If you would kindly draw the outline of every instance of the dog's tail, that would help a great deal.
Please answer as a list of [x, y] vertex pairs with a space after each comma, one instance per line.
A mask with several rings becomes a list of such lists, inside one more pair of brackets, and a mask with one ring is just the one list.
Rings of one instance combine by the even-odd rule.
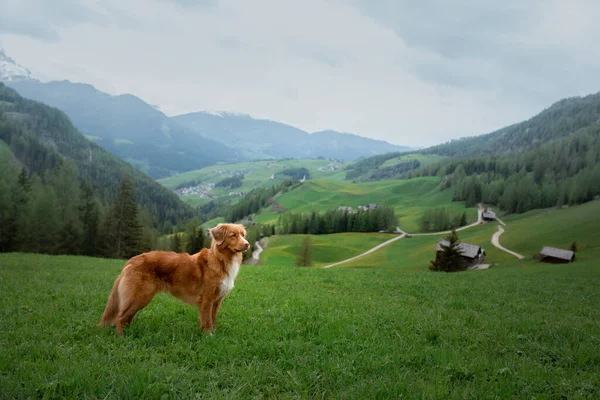
[[119, 290], [118, 290], [123, 274], [120, 274], [115, 281], [113, 288], [108, 298], [108, 301], [100, 322], [98, 325], [99, 327], [106, 326], [110, 326], [115, 325], [117, 316], [119, 311]]

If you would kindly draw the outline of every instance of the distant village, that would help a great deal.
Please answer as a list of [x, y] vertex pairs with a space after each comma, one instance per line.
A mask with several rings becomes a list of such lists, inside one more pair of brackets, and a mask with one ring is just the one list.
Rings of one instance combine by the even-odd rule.
[[[213, 199], [219, 197], [210, 193], [215, 187], [215, 183], [206, 183], [208, 184], [198, 185], [175, 189], [174, 192], [180, 197], [193, 196], [193, 195], [208, 199]], [[248, 175], [252, 173], [253, 169], [234, 170], [222, 169], [214, 172], [215, 175], [235, 176], [236, 175]], [[336, 171], [343, 168], [337, 162], [331, 162], [326, 166], [321, 167], [317, 170], [322, 172], [327, 171]], [[239, 191], [232, 191], [227, 194], [231, 196], [239, 196], [243, 197], [246, 193]], [[278, 163], [274, 162], [267, 165], [266, 168], [269, 169], [280, 167]], [[271, 180], [275, 180], [277, 174], [273, 173], [269, 178]], [[303, 182], [307, 179], [305, 175], [299, 182]], [[373, 205], [364, 206], [364, 210], [368, 210], [368, 207]], [[363, 210], [360, 205], [358, 211]]]
[[[366, 206], [361, 205], [357, 206], [357, 212], [360, 212], [372, 210], [376, 209], [378, 206], [378, 204], [370, 203], [372, 204], [364, 205]], [[354, 212], [353, 207], [340, 205], [337, 210], [340, 211], [347, 213], [352, 213]]]
[[209, 193], [210, 191], [214, 189], [215, 185], [214, 183], [209, 183], [209, 184], [194, 186], [183, 188], [177, 189], [174, 191], [178, 196], [183, 197], [194, 195], [198, 195], [202, 198], [214, 198], [217, 197]]

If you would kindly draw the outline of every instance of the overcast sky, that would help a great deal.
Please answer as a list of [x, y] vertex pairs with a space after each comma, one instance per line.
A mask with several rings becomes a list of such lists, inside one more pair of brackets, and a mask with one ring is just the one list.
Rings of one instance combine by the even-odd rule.
[[43, 80], [65, 79], [89, 83], [110, 94], [133, 93], [171, 115], [203, 110], [225, 110], [284, 122], [311, 132], [326, 129], [351, 132], [401, 145], [426, 146], [460, 137], [481, 134], [526, 119], [562, 98], [600, 92], [600, 53], [597, 42], [600, 37], [600, 0], [493, 0], [149, 0], [0, 0], [0, 43], [9, 55]]

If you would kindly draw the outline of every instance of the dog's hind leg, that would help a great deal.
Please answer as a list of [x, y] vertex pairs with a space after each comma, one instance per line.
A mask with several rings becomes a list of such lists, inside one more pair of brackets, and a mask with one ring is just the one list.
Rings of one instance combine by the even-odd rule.
[[123, 334], [123, 326], [131, 324], [134, 317], [137, 312], [145, 307], [152, 299], [157, 292], [157, 287], [152, 283], [146, 283], [133, 288], [126, 286], [120, 287], [120, 297], [123, 299], [122, 304], [116, 319], [116, 324], [117, 334], [122, 337]]

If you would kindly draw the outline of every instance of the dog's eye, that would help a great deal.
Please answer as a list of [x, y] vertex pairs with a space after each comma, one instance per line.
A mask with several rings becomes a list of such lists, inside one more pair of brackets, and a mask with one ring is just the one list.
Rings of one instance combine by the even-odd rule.
[[236, 234], [232, 234], [232, 237], [236, 237]]

